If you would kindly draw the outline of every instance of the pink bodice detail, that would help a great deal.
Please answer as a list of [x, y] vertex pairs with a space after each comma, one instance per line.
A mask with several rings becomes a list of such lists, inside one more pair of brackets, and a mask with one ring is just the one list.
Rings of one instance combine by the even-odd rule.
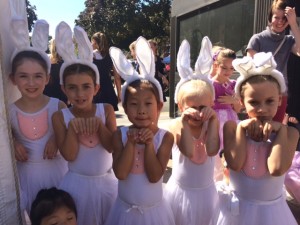
[[256, 142], [249, 140], [247, 144], [247, 152], [246, 161], [243, 167], [243, 170], [246, 175], [253, 178], [258, 178], [262, 177], [268, 173], [267, 160], [270, 154], [272, 146], [270, 142]]
[[78, 135], [79, 142], [83, 145], [87, 146], [85, 147], [93, 148], [100, 143], [100, 141], [99, 137], [97, 133], [95, 133], [91, 135]]
[[135, 149], [134, 160], [131, 171], [131, 173], [136, 174], [140, 174], [144, 173], [144, 145], [136, 145]]
[[207, 159], [207, 155], [204, 142], [203, 142], [202, 138], [198, 138], [200, 139], [195, 139], [194, 142], [193, 156], [189, 159], [194, 163], [197, 164], [201, 164], [205, 162]]
[[47, 132], [49, 127], [47, 122], [48, 118], [48, 111], [46, 108], [45, 110], [38, 114], [32, 115], [26, 114], [20, 113], [22, 112], [17, 112], [17, 116], [20, 130], [23, 135], [27, 138], [31, 140], [37, 140], [43, 137]]

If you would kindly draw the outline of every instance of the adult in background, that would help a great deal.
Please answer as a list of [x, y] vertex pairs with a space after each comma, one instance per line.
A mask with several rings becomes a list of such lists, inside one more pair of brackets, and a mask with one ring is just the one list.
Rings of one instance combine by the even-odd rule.
[[50, 51], [50, 55], [49, 56], [51, 64], [50, 75], [50, 79], [44, 90], [44, 94], [50, 97], [58, 98], [66, 104], [68, 105], [68, 100], [66, 96], [61, 89], [59, 74], [60, 69], [63, 62], [62, 58], [61, 57], [57, 52], [56, 50], [55, 39], [51, 39], [49, 47]]
[[[98, 92], [94, 98], [94, 103], [108, 103], [113, 106], [115, 111], [118, 111], [118, 102], [120, 102], [121, 84], [121, 80], [119, 75], [113, 65], [112, 59], [109, 54], [109, 47], [107, 39], [104, 33], [98, 32], [92, 36], [91, 40], [92, 46], [94, 50], [93, 57], [94, 57], [93, 62], [98, 68], [100, 76], [100, 82], [101, 88]], [[117, 96], [114, 88], [113, 83], [111, 79], [111, 73], [114, 77], [114, 82], [117, 92]]]
[[[277, 68], [284, 76], [286, 82], [287, 84], [287, 63], [289, 56], [291, 52], [296, 55], [300, 56], [300, 32], [299, 28], [297, 24], [295, 8], [293, 8], [288, 5], [288, 1], [280, 0], [274, 0], [271, 6], [268, 16], [268, 21], [269, 23], [266, 29], [260, 33], [253, 35], [250, 40], [246, 49], [247, 55], [252, 57], [258, 52], [272, 52], [273, 55], [277, 64]], [[287, 105], [287, 91], [282, 97], [281, 104], [273, 120], [281, 122], [283, 121]], [[293, 35], [286, 35], [285, 30], [289, 25]]]
[[[154, 40], [152, 39], [148, 40], [148, 41], [153, 52], [155, 57], [155, 77], [159, 82], [163, 90], [166, 85], [167, 87], [168, 81], [164, 74], [165, 72], [165, 65], [163, 62], [163, 60], [158, 54], [157, 42]], [[165, 92], [163, 92], [163, 101], [166, 102], [166, 99]]]

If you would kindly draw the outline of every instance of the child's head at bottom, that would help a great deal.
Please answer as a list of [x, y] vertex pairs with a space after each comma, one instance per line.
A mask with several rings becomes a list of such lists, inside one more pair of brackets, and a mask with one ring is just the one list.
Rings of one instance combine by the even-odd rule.
[[61, 225], [59, 224], [77, 225], [77, 212], [75, 203], [73, 199], [70, 194], [65, 191], [52, 187], [54, 188], [40, 190], [37, 195], [35, 200], [33, 201], [30, 214], [30, 217], [32, 225], [49, 225], [56, 224]]
[[146, 79], [138, 79], [126, 85], [124, 92], [124, 97], [122, 102], [124, 110], [127, 115], [129, 120], [135, 125], [139, 127], [144, 123], [145, 126], [147, 121], [149, 122], [157, 124], [158, 118], [163, 105], [157, 85], [154, 84], [150, 81]]
[[199, 80], [190, 80], [183, 84], [181, 86], [178, 92], [177, 99], [178, 107], [181, 112], [182, 112], [187, 108], [191, 108], [189, 107], [197, 108], [198, 110], [202, 110], [199, 108], [207, 106], [211, 107], [213, 104], [214, 92], [212, 89], [212, 85], [209, 84], [208, 81], [197, 79]]

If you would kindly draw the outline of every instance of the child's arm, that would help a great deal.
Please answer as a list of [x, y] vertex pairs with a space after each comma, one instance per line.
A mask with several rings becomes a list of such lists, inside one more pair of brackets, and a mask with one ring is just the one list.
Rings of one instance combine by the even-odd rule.
[[14, 148], [15, 152], [15, 156], [16, 160], [22, 162], [26, 162], [28, 159], [28, 154], [24, 146], [16, 140], [15, 139], [14, 137], [13, 140]]
[[105, 110], [106, 124], [104, 125], [101, 120], [98, 131], [98, 132], [101, 143], [106, 150], [111, 153], [113, 150], [112, 141], [112, 137], [114, 130], [115, 132], [117, 128], [116, 123], [116, 119], [113, 107], [109, 104], [104, 104]]
[[243, 129], [241, 125], [237, 125], [235, 121], [227, 121], [224, 125], [223, 129], [224, 151], [224, 156], [226, 161], [229, 168], [236, 171], [240, 171], [246, 159], [246, 150], [245, 152], [246, 144], [246, 132], [244, 128]]
[[79, 145], [77, 135], [72, 124], [72, 121], [69, 122], [69, 125], [67, 129], [66, 127], [62, 112], [58, 111], [53, 114], [52, 119], [53, 127], [58, 148], [65, 160], [70, 161], [74, 161], [77, 157], [77, 156], [79, 149]]
[[208, 123], [206, 138], [205, 145], [206, 151], [208, 156], [215, 156], [218, 152], [220, 147], [219, 128], [219, 122], [216, 113], [213, 109], [209, 107], [205, 107], [202, 111], [203, 111], [203, 113], [207, 114], [208, 118], [209, 118]]
[[[50, 137], [45, 146], [43, 157], [45, 159], [54, 159], [52, 158], [56, 157], [58, 149], [57, 145], [54, 134], [53, 136]], [[58, 110], [60, 110], [67, 107], [65, 103], [61, 101], [59, 101], [58, 106]]]
[[153, 141], [153, 133], [151, 130], [147, 129], [141, 129], [141, 136], [140, 134], [141, 140], [145, 140], [145, 147], [144, 160], [145, 172], [148, 178], [149, 182], [154, 183], [158, 182], [164, 174], [167, 164], [170, 158], [170, 155], [174, 140], [173, 136], [170, 132], [166, 132], [163, 138], [162, 143], [157, 152], [157, 154], [155, 151]]
[[264, 124], [264, 139], [268, 138], [271, 132], [276, 132], [277, 134], [272, 146], [271, 154], [268, 158], [267, 162], [269, 171], [271, 175], [276, 176], [280, 176], [288, 170], [291, 165], [299, 137], [299, 133], [295, 128], [286, 126], [280, 123], [273, 121]]
[[127, 142], [124, 147], [122, 141], [122, 136], [121, 131], [118, 130], [113, 133], [113, 138], [112, 142], [113, 146], [113, 169], [116, 176], [119, 180], [125, 180], [130, 172], [132, 168], [132, 163], [133, 165], [135, 151], [136, 139], [134, 132], [129, 130], [127, 134], [128, 138]]
[[225, 95], [223, 96], [219, 96], [218, 98], [218, 102], [220, 102], [222, 104], [227, 104], [231, 105], [233, 110], [237, 113], [239, 113], [243, 107], [238, 99], [234, 96]]

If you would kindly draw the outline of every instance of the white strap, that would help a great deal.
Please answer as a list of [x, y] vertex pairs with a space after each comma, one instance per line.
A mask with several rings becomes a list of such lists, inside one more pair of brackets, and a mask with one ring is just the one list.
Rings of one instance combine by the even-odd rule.
[[286, 37], [285, 35], [283, 39], [275, 51], [273, 55], [274, 58], [275, 56], [278, 52], [284, 43], [286, 38]]

